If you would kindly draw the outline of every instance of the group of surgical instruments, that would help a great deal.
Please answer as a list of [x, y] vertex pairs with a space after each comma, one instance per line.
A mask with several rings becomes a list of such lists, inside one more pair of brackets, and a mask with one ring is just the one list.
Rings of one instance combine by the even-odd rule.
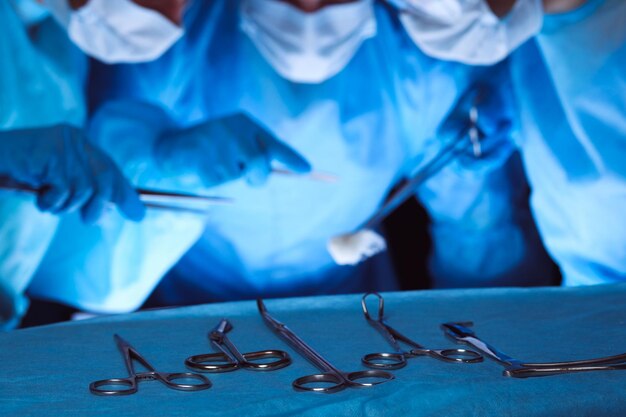
[[[321, 371], [315, 374], [299, 377], [292, 382], [292, 386], [299, 391], [334, 393], [347, 388], [368, 388], [393, 380], [395, 375], [387, 371], [405, 367], [408, 359], [425, 356], [446, 362], [471, 364], [481, 362], [485, 356], [504, 366], [503, 376], [524, 378], [577, 372], [626, 369], [626, 354], [586, 360], [539, 363], [528, 363], [507, 355], [481, 339], [469, 327], [473, 324], [468, 322], [451, 322], [442, 324], [441, 328], [447, 337], [458, 343], [470, 346], [476, 350], [461, 348], [429, 349], [407, 337], [389, 325], [384, 318], [384, 299], [380, 294], [370, 293], [363, 296], [361, 303], [366, 321], [380, 333], [393, 348], [393, 352], [368, 353], [360, 359], [363, 365], [373, 369], [344, 372], [332, 364], [285, 325], [271, 316], [262, 300], [257, 300], [258, 310], [268, 327], [287, 342], [294, 350]], [[184, 361], [186, 367], [196, 372], [165, 373], [157, 371], [141, 354], [119, 335], [115, 334], [114, 339], [123, 357], [129, 376], [124, 378], [111, 378], [92, 382], [89, 386], [90, 392], [97, 395], [110, 396], [128, 395], [137, 392], [139, 381], [157, 380], [169, 388], [184, 391], [196, 391], [208, 389], [213, 385], [203, 373], [220, 373], [242, 369], [254, 371], [269, 371], [281, 369], [293, 363], [290, 355], [282, 350], [273, 349], [241, 353], [228, 337], [228, 333], [233, 330], [232, 322], [222, 318], [208, 336], [216, 352], [191, 356]], [[370, 313], [366, 300], [374, 297], [378, 299], [378, 307], [376, 316]], [[135, 361], [146, 369], [142, 372], [136, 372]]]

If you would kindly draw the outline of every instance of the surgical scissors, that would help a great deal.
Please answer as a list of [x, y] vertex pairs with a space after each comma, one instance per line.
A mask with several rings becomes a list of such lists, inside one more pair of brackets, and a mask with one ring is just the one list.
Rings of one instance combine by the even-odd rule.
[[[361, 302], [364, 315], [369, 324], [377, 330], [388, 342], [394, 349], [395, 353], [372, 353], [365, 355], [362, 359], [362, 363], [368, 367], [382, 369], [398, 369], [406, 366], [407, 359], [420, 356], [429, 356], [433, 358], [449, 362], [468, 363], [475, 363], [483, 361], [483, 357], [478, 353], [472, 350], [460, 349], [428, 349], [405, 336], [384, 322], [384, 299], [379, 293], [369, 293], [364, 295]], [[370, 314], [367, 305], [367, 297], [371, 295], [378, 297], [378, 317], [374, 320]], [[400, 342], [412, 347], [409, 351], [401, 349]]]
[[[336, 368], [295, 334], [284, 324], [278, 321], [269, 315], [262, 299], [257, 299], [257, 307], [267, 325], [275, 332], [284, 338], [294, 349], [315, 366], [323, 372], [298, 378], [292, 382], [292, 386], [297, 390], [327, 393], [333, 393], [338, 392], [348, 387], [352, 388], [359, 387], [371, 387], [388, 381], [394, 379], [394, 376], [390, 373], [378, 370], [368, 370], [352, 372], [343, 372]], [[317, 384], [331, 384], [327, 386], [320, 386]], [[363, 382], [358, 382], [361, 380], [367, 380]]]
[[189, 368], [195, 370], [209, 372], [225, 372], [243, 369], [265, 371], [277, 370], [288, 366], [291, 362], [291, 358], [285, 351], [279, 350], [269, 350], [246, 353], [241, 353], [230, 340], [226, 335], [234, 328], [228, 319], [222, 319], [214, 329], [209, 334], [209, 339], [211, 343], [220, 353], [203, 354], [191, 356], [185, 360], [185, 365]]
[[440, 325], [446, 335], [457, 342], [473, 346], [495, 361], [504, 366], [503, 375], [510, 377], [522, 378], [554, 375], [568, 373], [591, 371], [610, 370], [622, 370], [626, 369], [626, 353], [612, 356], [585, 360], [559, 362], [537, 363], [526, 363], [511, 357], [480, 339], [476, 335], [468, 326], [472, 326], [472, 322], [460, 323], [453, 322]]
[[[207, 389], [212, 386], [211, 382], [203, 375], [188, 372], [178, 373], [167, 373], [159, 372], [143, 358], [141, 354], [119, 335], [115, 334], [114, 339], [123, 357], [126, 368], [129, 374], [127, 378], [111, 378], [92, 382], [89, 386], [90, 392], [96, 395], [109, 396], [117, 396], [133, 394], [138, 391], [138, 381], [146, 381], [157, 380], [166, 385], [168, 388], [185, 391], [197, 391]], [[136, 373], [133, 361], [134, 359], [147, 369], [147, 372]], [[189, 382], [187, 383], [177, 383], [176, 380]], [[199, 383], [188, 383], [195, 379]]]

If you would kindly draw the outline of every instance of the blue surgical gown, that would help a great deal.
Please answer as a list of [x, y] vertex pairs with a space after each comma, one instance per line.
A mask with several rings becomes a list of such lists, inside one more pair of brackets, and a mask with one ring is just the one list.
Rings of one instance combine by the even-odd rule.
[[548, 250], [563, 271], [564, 285], [587, 285], [626, 280], [626, 221], [623, 215], [626, 205], [626, 2], [619, 0], [590, 0], [583, 6], [569, 13], [546, 16], [542, 32], [512, 56], [513, 79], [516, 87], [523, 127], [520, 143], [525, 167], [532, 189], [531, 205], [541, 234]]
[[[97, 66], [91, 82], [95, 111], [91, 124], [91, 133], [139, 185], [161, 186], [232, 197], [234, 205], [215, 208], [200, 224], [174, 217], [161, 218], [159, 230], [151, 230], [148, 223], [123, 226], [135, 228], [134, 237], [119, 235], [117, 242], [79, 243], [71, 256], [67, 243], [46, 261], [40, 276], [56, 276], [55, 282], [35, 286], [37, 292], [90, 309], [114, 311], [136, 308], [162, 277], [167, 263], [187, 252], [167, 277], [160, 291], [167, 303], [177, 304], [246, 298], [396, 289], [398, 285], [386, 254], [380, 255], [358, 267], [336, 266], [326, 249], [328, 238], [354, 230], [376, 211], [394, 184], [439, 150], [442, 142], [435, 133], [462, 93], [477, 80], [493, 80], [502, 69], [473, 68], [428, 58], [414, 46], [396, 18], [383, 5], [376, 3], [377, 37], [366, 40], [348, 66], [339, 74], [319, 85], [295, 84], [280, 77], [264, 59], [239, 27], [238, 1], [193, 1], [185, 17], [186, 36], [156, 62], [135, 65]], [[455, 262], [454, 281], [471, 269], [465, 286], [532, 284], [545, 279], [539, 274], [518, 273], [528, 264], [527, 237], [516, 213], [524, 209], [515, 198], [524, 189], [522, 179], [493, 181], [508, 164], [513, 146], [504, 144], [508, 150], [493, 162], [493, 168], [465, 173], [459, 164], [452, 165], [422, 193], [445, 241], [438, 243], [438, 262]], [[192, 178], [161, 178], [151, 156], [152, 143], [166, 130], [191, 126], [237, 112], [245, 112], [310, 160], [314, 170], [335, 174], [339, 180], [329, 185], [299, 177], [273, 175], [263, 187], [252, 188], [240, 180], [205, 190]], [[94, 260], [93, 254], [108, 252], [112, 261]], [[438, 270], [445, 276], [451, 269], [442, 266]], [[440, 287], [449, 285], [443, 276]]]
[[[35, 0], [12, 0], [0, 2], [0, 25], [2, 29], [0, 40], [0, 127], [3, 131], [65, 123], [81, 126], [84, 122], [85, 110], [83, 83], [86, 77], [86, 61], [83, 55], [71, 44], [64, 31]], [[0, 328], [13, 328], [28, 305], [24, 292], [36, 271], [55, 233], [58, 221], [56, 216], [39, 212], [34, 205], [32, 197], [22, 196], [9, 192], [1, 192], [0, 198]]]

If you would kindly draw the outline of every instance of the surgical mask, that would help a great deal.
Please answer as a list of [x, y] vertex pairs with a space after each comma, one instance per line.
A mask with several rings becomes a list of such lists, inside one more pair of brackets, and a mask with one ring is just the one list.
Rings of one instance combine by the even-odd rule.
[[183, 30], [156, 11], [142, 7], [129, 0], [89, 0], [86, 5], [77, 10], [72, 10], [68, 4], [68, 0], [44, 0], [44, 3], [59, 22], [67, 29], [70, 39], [87, 54], [106, 63], [130, 63], [151, 61], [159, 57], [175, 43], [183, 34]]
[[243, 0], [241, 6], [241, 29], [252, 41], [261, 54], [281, 76], [293, 82], [304, 83], [320, 83], [339, 73], [351, 60], [365, 40], [375, 36], [377, 28], [373, 7], [373, 0], [361, 0], [349, 3], [327, 6], [313, 13], [306, 13], [287, 3], [275, 0]]
[[419, 48], [426, 54], [435, 58], [475, 65], [491, 65], [507, 57], [510, 53], [540, 30], [542, 24], [543, 12], [541, 0], [517, 0], [512, 10], [502, 19], [494, 14], [485, 0], [387, 0], [400, 10], [400, 19], [408, 34]]

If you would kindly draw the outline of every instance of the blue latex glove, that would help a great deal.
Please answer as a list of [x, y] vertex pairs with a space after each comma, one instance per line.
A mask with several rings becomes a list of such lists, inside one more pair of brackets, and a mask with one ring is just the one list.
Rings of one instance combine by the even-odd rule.
[[471, 111], [474, 106], [477, 115], [476, 124], [479, 130], [478, 145], [472, 143], [468, 134], [466, 138], [467, 144], [456, 158], [457, 162], [463, 170], [473, 170], [480, 171], [494, 169], [502, 165], [512, 153], [515, 147], [512, 139], [514, 115], [513, 111], [514, 107], [511, 87], [507, 80], [500, 77], [503, 81], [497, 85], [489, 84], [480, 84], [467, 91], [459, 100], [454, 109], [438, 129], [438, 137], [446, 141], [455, 140], [462, 132], [469, 132], [471, 125]]
[[58, 125], [51, 127], [8, 131], [0, 132], [0, 176], [6, 176], [17, 182], [26, 184], [39, 190], [37, 197], [37, 205], [40, 210], [58, 213], [80, 209], [84, 222], [93, 223], [100, 217], [109, 203], [115, 204], [123, 215], [131, 220], [137, 221], [142, 219], [145, 213], [145, 208], [134, 189], [109, 157], [89, 142], [82, 130], [68, 125]]
[[245, 114], [235, 114], [186, 129], [163, 135], [155, 145], [155, 157], [158, 165], [168, 174], [179, 175], [193, 172], [197, 173], [205, 186], [210, 187], [243, 177], [251, 185], [256, 186], [264, 184], [272, 170], [272, 162], [275, 161], [288, 170], [298, 173], [305, 173], [311, 170], [310, 164], [299, 154], [284, 143], [276, 139]]

